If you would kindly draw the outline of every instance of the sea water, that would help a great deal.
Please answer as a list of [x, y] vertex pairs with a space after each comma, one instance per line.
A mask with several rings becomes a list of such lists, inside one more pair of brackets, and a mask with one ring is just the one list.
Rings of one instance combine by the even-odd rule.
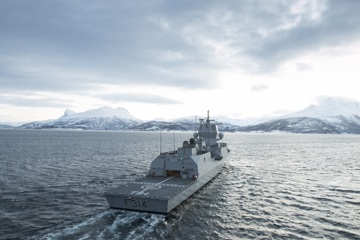
[[158, 132], [79, 131], [67, 130], [0, 130], [0, 239], [312, 239], [316, 238], [333, 239], [360, 239], [360, 135], [253, 134], [227, 133], [224, 138], [231, 152], [221, 173], [204, 187], [184, 202], [167, 216], [154, 214], [110, 210], [104, 196], [104, 192], [120, 184], [145, 175], [150, 163], [159, 153], [160, 149], [164, 151], [173, 150], [174, 146], [181, 146], [183, 140], [188, 140], [193, 133], [162, 133], [161, 147]]

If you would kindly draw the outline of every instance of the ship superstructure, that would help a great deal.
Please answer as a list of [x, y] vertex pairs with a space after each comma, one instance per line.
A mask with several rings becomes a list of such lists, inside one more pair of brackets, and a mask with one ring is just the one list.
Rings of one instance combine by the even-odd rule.
[[108, 202], [111, 208], [118, 209], [159, 213], [165, 214], [169, 212], [213, 178], [220, 172], [224, 164], [226, 158], [230, 152], [226, 143], [217, 142], [223, 138], [224, 134], [219, 132], [215, 121], [210, 120], [209, 111], [206, 119], [200, 119], [199, 131], [193, 134], [193, 138], [188, 141], [184, 141], [182, 146], [176, 150], [167, 152], [160, 153], [152, 162], [147, 176], [122, 185], [105, 193]]

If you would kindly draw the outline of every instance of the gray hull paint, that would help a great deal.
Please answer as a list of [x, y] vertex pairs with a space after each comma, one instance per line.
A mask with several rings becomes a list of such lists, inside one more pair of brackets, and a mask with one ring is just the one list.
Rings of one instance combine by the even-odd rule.
[[122, 185], [105, 193], [106, 198], [111, 208], [116, 209], [166, 214], [176, 207], [182, 202], [201, 188], [212, 179], [219, 174], [222, 169], [224, 164], [224, 160], [221, 160], [217, 166], [206, 174], [196, 180], [188, 179], [182, 179], [178, 177], [145, 177], [130, 183]]
[[217, 125], [209, 117], [209, 112], [206, 121], [200, 119], [199, 131], [194, 133], [194, 138], [190, 138], [190, 142], [184, 141], [182, 147], [179, 147], [177, 151], [163, 152], [153, 160], [150, 166], [148, 176], [138, 179], [133, 182], [121, 185], [104, 194], [109, 204], [110, 208], [134, 211], [148, 212], [166, 214], [176, 207], [186, 199], [197, 191], [212, 179], [221, 171], [225, 161], [230, 151], [227, 147], [227, 143], [217, 143], [225, 136], [218, 131]]

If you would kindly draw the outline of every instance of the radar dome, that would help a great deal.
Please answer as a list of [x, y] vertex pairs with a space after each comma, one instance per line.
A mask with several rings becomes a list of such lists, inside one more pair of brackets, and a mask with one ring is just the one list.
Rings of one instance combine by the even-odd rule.
[[221, 131], [219, 134], [219, 138], [222, 139], [223, 139], [224, 135]]
[[194, 138], [197, 138], [198, 136], [198, 132], [194, 132], [193, 134]]

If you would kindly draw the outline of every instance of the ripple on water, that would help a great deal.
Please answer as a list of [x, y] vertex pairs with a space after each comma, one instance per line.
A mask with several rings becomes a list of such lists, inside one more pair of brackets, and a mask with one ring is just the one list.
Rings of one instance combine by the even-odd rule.
[[[8, 131], [0, 134], [0, 157], [1, 161], [0, 176], [0, 213], [2, 226], [0, 230], [1, 238], [58, 239], [318, 239], [360, 239], [359, 227], [360, 223], [360, 194], [359, 163], [355, 156], [360, 156], [360, 136], [311, 135], [227, 134], [226, 140], [231, 151], [223, 170], [217, 177], [187, 200], [167, 216], [119, 211], [110, 211], [103, 194], [107, 190], [125, 181], [131, 181], [145, 173], [151, 160], [158, 152], [158, 134], [152, 133], [69, 131]], [[177, 146], [192, 134], [182, 133], [177, 138]], [[173, 134], [163, 133], [172, 140], [164, 141], [171, 149], [173, 145]]]

